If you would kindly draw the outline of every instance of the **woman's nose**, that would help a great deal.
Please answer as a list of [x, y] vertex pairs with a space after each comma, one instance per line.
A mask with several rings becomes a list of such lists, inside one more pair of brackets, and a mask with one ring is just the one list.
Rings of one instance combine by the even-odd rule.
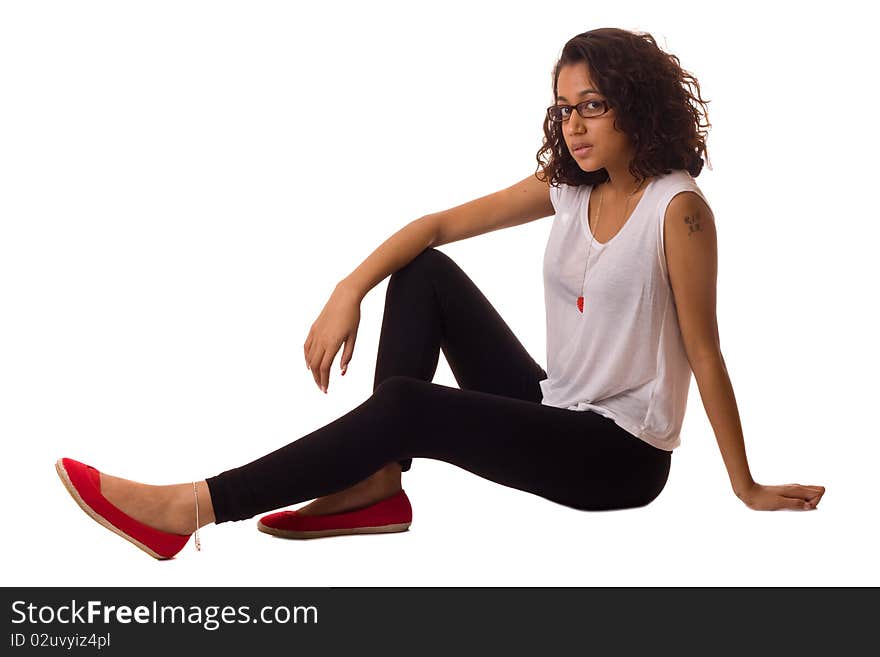
[[573, 109], [572, 110], [567, 121], [569, 133], [582, 134], [583, 129], [586, 125], [586, 120], [581, 117], [577, 110]]

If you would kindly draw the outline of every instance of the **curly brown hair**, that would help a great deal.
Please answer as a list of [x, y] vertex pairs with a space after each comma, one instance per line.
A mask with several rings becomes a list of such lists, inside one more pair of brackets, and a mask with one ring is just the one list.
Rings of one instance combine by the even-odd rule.
[[[586, 62], [593, 81], [615, 111], [614, 127], [628, 135], [633, 145], [635, 154], [628, 168], [635, 179], [669, 173], [673, 169], [685, 169], [694, 177], [698, 176], [704, 164], [701, 154], [705, 154], [707, 164], [711, 170], [706, 143], [707, 131], [700, 128], [709, 128], [707, 101], [702, 100], [699, 84], [695, 77], [681, 68], [679, 58], [660, 49], [650, 33], [636, 33], [617, 28], [599, 28], [575, 36], [566, 43], [552, 73], [552, 87], [554, 104], [558, 95], [557, 84], [560, 70], [563, 66]], [[537, 179], [553, 184], [594, 185], [610, 180], [606, 169], [586, 173], [580, 168], [569, 151], [562, 135], [562, 123], [553, 122], [545, 114], [543, 126], [544, 139], [537, 158], [543, 178], [536, 172]], [[691, 93], [691, 85], [697, 94]]]

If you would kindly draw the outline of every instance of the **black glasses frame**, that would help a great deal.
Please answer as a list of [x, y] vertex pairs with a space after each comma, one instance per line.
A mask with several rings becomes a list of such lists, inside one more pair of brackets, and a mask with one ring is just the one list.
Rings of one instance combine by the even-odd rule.
[[[555, 105], [547, 108], [547, 115], [550, 121], [557, 123], [565, 122], [570, 118], [571, 114], [570, 110], [575, 109], [583, 119], [596, 118], [603, 115], [608, 112], [611, 108], [608, 102], [602, 99], [597, 99], [593, 98], [574, 105]], [[600, 103], [605, 107], [601, 113], [590, 116], [584, 116], [585, 106], [591, 103]], [[569, 111], [565, 117], [559, 120], [553, 118], [552, 111], [562, 109], [568, 109]]]

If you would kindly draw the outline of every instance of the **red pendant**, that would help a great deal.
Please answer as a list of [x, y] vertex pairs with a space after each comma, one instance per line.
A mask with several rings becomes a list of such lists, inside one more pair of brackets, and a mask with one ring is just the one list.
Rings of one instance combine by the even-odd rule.
[[584, 298], [583, 296], [579, 296], [577, 300], [577, 306], [580, 312], [583, 313], [583, 308]]

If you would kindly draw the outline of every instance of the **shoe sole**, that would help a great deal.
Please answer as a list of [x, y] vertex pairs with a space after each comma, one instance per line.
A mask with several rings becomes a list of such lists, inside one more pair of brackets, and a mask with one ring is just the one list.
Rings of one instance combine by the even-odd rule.
[[266, 525], [258, 520], [257, 526], [259, 531], [268, 534], [282, 538], [291, 539], [306, 539], [355, 534], [369, 534], [392, 533], [407, 531], [411, 524], [411, 522], [371, 527], [362, 527], [344, 528], [321, 530], [286, 530], [274, 528]]
[[68, 492], [85, 513], [99, 524], [119, 536], [130, 542], [151, 556], [158, 560], [166, 560], [170, 558], [158, 554], [138, 540], [123, 532], [94, 511], [80, 496], [78, 492], [71, 482], [60, 458], [55, 465], [58, 475]]

